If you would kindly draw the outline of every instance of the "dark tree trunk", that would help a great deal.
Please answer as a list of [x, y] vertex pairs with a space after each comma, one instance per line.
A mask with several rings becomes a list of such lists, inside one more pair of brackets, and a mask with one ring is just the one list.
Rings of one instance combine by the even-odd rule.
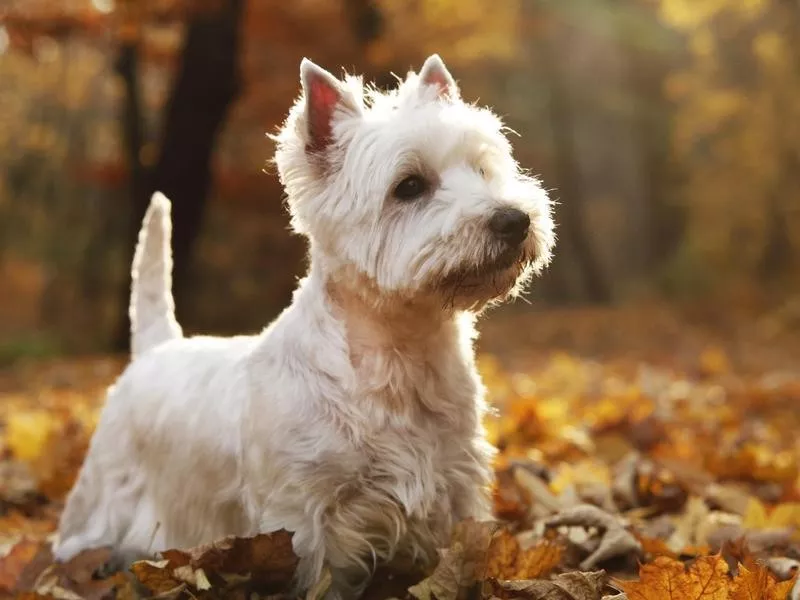
[[345, 6], [350, 27], [356, 42], [356, 47], [361, 55], [357, 59], [358, 64], [362, 65], [362, 72], [366, 80], [372, 82], [380, 89], [388, 89], [396, 86], [396, 81], [387, 69], [378, 70], [368, 59], [369, 46], [383, 34], [385, 26], [384, 18], [375, 0], [345, 0]]
[[[245, 0], [227, 0], [218, 11], [196, 14], [191, 18], [182, 50], [181, 65], [166, 107], [158, 161], [150, 173], [141, 165], [140, 154], [142, 140], [135, 49], [123, 48], [119, 68], [126, 81], [125, 137], [131, 169], [131, 189], [133, 196], [132, 226], [126, 249], [126, 268], [130, 265], [139, 225], [153, 191], [162, 191], [172, 202], [174, 274], [172, 286], [179, 315], [189, 302], [188, 277], [192, 251], [202, 220], [211, 185], [211, 160], [216, 138], [230, 106], [238, 94], [240, 86], [240, 74], [238, 66], [240, 28]], [[120, 303], [123, 308], [114, 346], [121, 351], [127, 349], [129, 344], [128, 295], [127, 288]]]

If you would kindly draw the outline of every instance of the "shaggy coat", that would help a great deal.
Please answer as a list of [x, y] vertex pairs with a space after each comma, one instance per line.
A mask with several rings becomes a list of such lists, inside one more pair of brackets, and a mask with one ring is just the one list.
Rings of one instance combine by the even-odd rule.
[[422, 561], [434, 559], [454, 522], [468, 517], [487, 518], [493, 450], [483, 435], [484, 391], [473, 361], [474, 317], [487, 305], [516, 293], [529, 275], [547, 264], [554, 241], [549, 199], [536, 181], [519, 171], [500, 121], [490, 111], [466, 104], [438, 55], [388, 94], [365, 90], [358, 79], [339, 80], [307, 60], [301, 66], [303, 93], [277, 136], [276, 164], [286, 191], [294, 229], [310, 238], [310, 268], [286, 310], [258, 336], [183, 338], [172, 303], [169, 202], [156, 193], [144, 220], [133, 267], [131, 363], [111, 388], [87, 457], [61, 519], [55, 556], [63, 561], [90, 547], [111, 546], [126, 560], [172, 547], [191, 547], [228, 535], [247, 536], [284, 528], [294, 533], [294, 549], [301, 558], [297, 587], [309, 588], [327, 566], [334, 576], [331, 597], [357, 597], [375, 564], [402, 555]]

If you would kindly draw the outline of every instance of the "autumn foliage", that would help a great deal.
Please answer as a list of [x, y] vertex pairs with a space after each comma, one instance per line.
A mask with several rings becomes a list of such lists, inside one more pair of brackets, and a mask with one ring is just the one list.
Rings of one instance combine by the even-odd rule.
[[[400, 562], [379, 568], [367, 599], [727, 600], [800, 600], [800, 282], [800, 3], [788, 0], [425, 0], [252, 0], [241, 5], [241, 39], [220, 131], [214, 130], [210, 188], [190, 262], [181, 260], [191, 298], [178, 315], [188, 330], [241, 333], [261, 327], [286, 304], [303, 265], [303, 243], [289, 234], [280, 185], [266, 161], [272, 150], [263, 133], [273, 131], [298, 93], [298, 60], [307, 55], [335, 72], [340, 66], [390, 86], [389, 70], [403, 74], [433, 52], [442, 53], [467, 98], [492, 105], [522, 137], [512, 139], [520, 162], [538, 174], [556, 199], [559, 242], [553, 267], [534, 287], [534, 308], [516, 307], [483, 320], [479, 365], [495, 411], [485, 424], [490, 439], [500, 450], [492, 493], [496, 523], [462, 522], [427, 573]], [[233, 5], [223, 0], [9, 0], [0, 11], [0, 598], [80, 600], [153, 598], [240, 599], [280, 598], [295, 570], [290, 531], [270, 532], [252, 539], [223, 539], [205, 547], [172, 549], [123, 573], [108, 569], [109, 549], [87, 552], [64, 565], [53, 565], [49, 541], [98, 419], [105, 389], [125, 365], [125, 357], [27, 359], [80, 350], [107, 350], [127, 292], [135, 172], [159, 165], [169, 98], [192, 21]], [[123, 123], [133, 71], [124, 69], [123, 56], [137, 60], [141, 129], [133, 145]], [[323, 598], [331, 580], [325, 576], [307, 598]]]
[[[493, 493], [497, 523], [463, 522], [456, 526], [450, 546], [441, 549], [439, 564], [426, 574], [401, 563], [381, 567], [366, 597], [374, 599], [545, 598], [580, 600], [613, 597], [651, 600], [796, 598], [795, 580], [800, 568], [800, 411], [800, 380], [788, 370], [765, 370], [754, 355], [739, 356], [730, 337], [699, 337], [696, 351], [685, 341], [701, 335], [683, 322], [684, 343], [675, 345], [671, 356], [656, 348], [649, 361], [633, 359], [603, 336], [620, 331], [634, 345], [639, 318], [628, 309], [621, 313], [514, 316], [487, 320], [480, 364], [496, 414], [485, 423], [492, 441], [501, 449]], [[285, 589], [296, 564], [287, 531], [246, 539], [224, 539], [204, 548], [167, 550], [158, 561], [136, 563], [131, 572], [97, 574], [109, 557], [106, 550], [87, 553], [64, 565], [51, 566], [48, 537], [53, 532], [64, 495], [74, 479], [102, 402], [104, 387], [123, 366], [123, 359], [22, 363], [0, 376], [0, 416], [3, 459], [0, 495], [0, 591], [13, 596], [35, 589], [41, 598], [171, 597], [216, 599], [265, 597]], [[539, 329], [543, 349], [509, 344], [508, 328]], [[596, 361], [580, 357], [581, 349], [603, 342], [615, 354]], [[645, 318], [661, 340], [669, 338], [668, 324], [650, 313]], [[569, 352], [552, 352], [549, 348], [568, 336], [575, 340]], [[321, 598], [329, 582], [323, 578], [311, 598]]]

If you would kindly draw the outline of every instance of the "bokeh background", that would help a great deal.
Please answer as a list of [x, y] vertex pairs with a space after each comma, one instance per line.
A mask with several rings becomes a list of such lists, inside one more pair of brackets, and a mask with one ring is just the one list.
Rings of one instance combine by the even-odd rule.
[[[559, 241], [555, 261], [527, 302], [503, 309], [504, 314], [548, 313], [578, 323], [588, 307], [666, 306], [670, 312], [694, 307], [695, 323], [737, 313], [738, 323], [758, 323], [764, 339], [800, 325], [800, 2], [793, 0], [202, 0], [6, 0], [0, 8], [0, 362], [24, 356], [123, 350], [127, 343], [128, 272], [137, 228], [152, 189], [164, 190], [174, 201], [177, 306], [185, 330], [227, 333], [258, 330], [284, 307], [304, 266], [304, 241], [290, 233], [277, 176], [266, 164], [274, 149], [264, 133], [275, 131], [299, 90], [298, 63], [305, 55], [338, 74], [344, 68], [386, 86], [434, 52], [440, 53], [460, 83], [464, 97], [493, 107], [521, 137], [515, 140], [519, 161], [540, 175], [558, 202]], [[653, 312], [644, 312], [630, 327], [646, 339]], [[546, 334], [511, 326], [503, 335], [541, 339]], [[616, 320], [599, 319], [614, 330]]]

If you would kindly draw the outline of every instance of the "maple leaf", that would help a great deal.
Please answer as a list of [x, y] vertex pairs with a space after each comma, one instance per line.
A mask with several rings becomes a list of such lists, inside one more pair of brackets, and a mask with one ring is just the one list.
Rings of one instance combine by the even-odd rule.
[[687, 569], [682, 562], [666, 557], [657, 557], [653, 562], [640, 566], [639, 581], [629, 581], [615, 580], [614, 584], [625, 592], [629, 600], [728, 600], [730, 581], [726, 562], [718, 555], [697, 558]]
[[743, 526], [749, 529], [792, 529], [800, 531], [800, 503], [796, 502], [778, 504], [770, 512], [767, 508], [761, 501], [756, 498], [750, 498], [744, 517]]
[[793, 579], [779, 583], [773, 578], [765, 567], [758, 565], [753, 571], [744, 566], [739, 566], [739, 571], [732, 584], [731, 600], [786, 600], [796, 581]]
[[502, 529], [493, 537], [490, 545], [486, 573], [487, 578], [504, 579], [536, 579], [548, 575], [560, 562], [564, 550], [561, 546], [548, 540], [542, 540], [526, 550], [522, 550], [516, 537], [506, 529]]

